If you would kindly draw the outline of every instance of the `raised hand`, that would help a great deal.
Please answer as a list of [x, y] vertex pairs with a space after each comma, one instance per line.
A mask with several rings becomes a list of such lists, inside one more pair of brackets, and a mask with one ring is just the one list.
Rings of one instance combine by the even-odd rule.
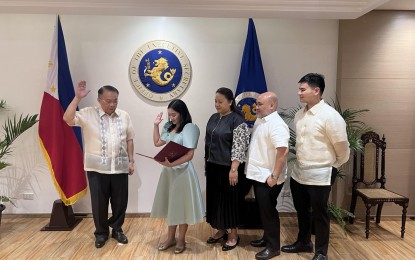
[[154, 125], [158, 125], [157, 126], [163, 121], [162, 115], [163, 117], [163, 112], [160, 112], [157, 116], [155, 120], [154, 121]]
[[76, 96], [80, 99], [81, 99], [87, 96], [91, 90], [88, 90], [86, 87], [86, 81], [83, 80], [78, 83], [78, 86], [76, 90]]

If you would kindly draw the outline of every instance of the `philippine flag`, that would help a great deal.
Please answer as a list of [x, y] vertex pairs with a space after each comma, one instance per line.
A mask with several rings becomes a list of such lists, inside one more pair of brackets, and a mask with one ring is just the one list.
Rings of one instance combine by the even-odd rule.
[[87, 185], [85, 173], [83, 166], [83, 161], [82, 138], [80, 129], [70, 127], [63, 120], [63, 114], [75, 95], [68, 62], [64, 37], [59, 17], [58, 15], [52, 42], [52, 46], [50, 58], [48, 65], [48, 72], [47, 85], [43, 95], [39, 121], [39, 131], [40, 143], [44, 154], [49, 166], [53, 181], [62, 201], [67, 205], [72, 205], [87, 193]]

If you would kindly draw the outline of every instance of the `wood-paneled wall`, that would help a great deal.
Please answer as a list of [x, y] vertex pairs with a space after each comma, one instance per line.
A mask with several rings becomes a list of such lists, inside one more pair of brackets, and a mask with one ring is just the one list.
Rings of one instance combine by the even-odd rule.
[[[415, 105], [415, 12], [407, 11], [374, 11], [354, 20], [344, 20], [339, 22], [339, 39], [338, 62], [337, 93], [343, 108], [370, 109], [366, 116], [362, 119], [377, 132], [381, 135], [385, 135], [387, 144], [386, 155], [386, 187], [410, 198], [408, 214], [415, 216], [415, 116], [413, 112]], [[339, 185], [333, 194], [336, 202], [344, 207], [348, 208], [350, 204], [351, 182], [351, 170], [344, 183]], [[384, 205], [383, 215], [401, 215], [402, 208], [393, 204]], [[357, 215], [361, 215], [360, 210]]]

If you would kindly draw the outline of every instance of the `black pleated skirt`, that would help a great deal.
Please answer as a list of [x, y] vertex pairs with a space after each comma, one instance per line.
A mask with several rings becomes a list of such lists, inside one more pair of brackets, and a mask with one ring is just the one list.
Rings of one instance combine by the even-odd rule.
[[249, 190], [244, 172], [245, 165], [241, 164], [238, 169], [238, 184], [234, 186], [229, 185], [229, 176], [230, 166], [225, 166], [212, 163], [206, 162], [206, 220], [214, 229], [227, 229], [239, 227], [241, 221], [242, 211], [245, 195]]

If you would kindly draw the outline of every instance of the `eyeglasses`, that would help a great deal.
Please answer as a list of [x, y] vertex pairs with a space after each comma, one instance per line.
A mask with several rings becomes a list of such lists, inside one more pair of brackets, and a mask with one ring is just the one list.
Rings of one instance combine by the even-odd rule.
[[112, 104], [117, 105], [118, 104], [118, 100], [111, 100], [99, 99], [105, 102], [106, 104], [111, 105]]

